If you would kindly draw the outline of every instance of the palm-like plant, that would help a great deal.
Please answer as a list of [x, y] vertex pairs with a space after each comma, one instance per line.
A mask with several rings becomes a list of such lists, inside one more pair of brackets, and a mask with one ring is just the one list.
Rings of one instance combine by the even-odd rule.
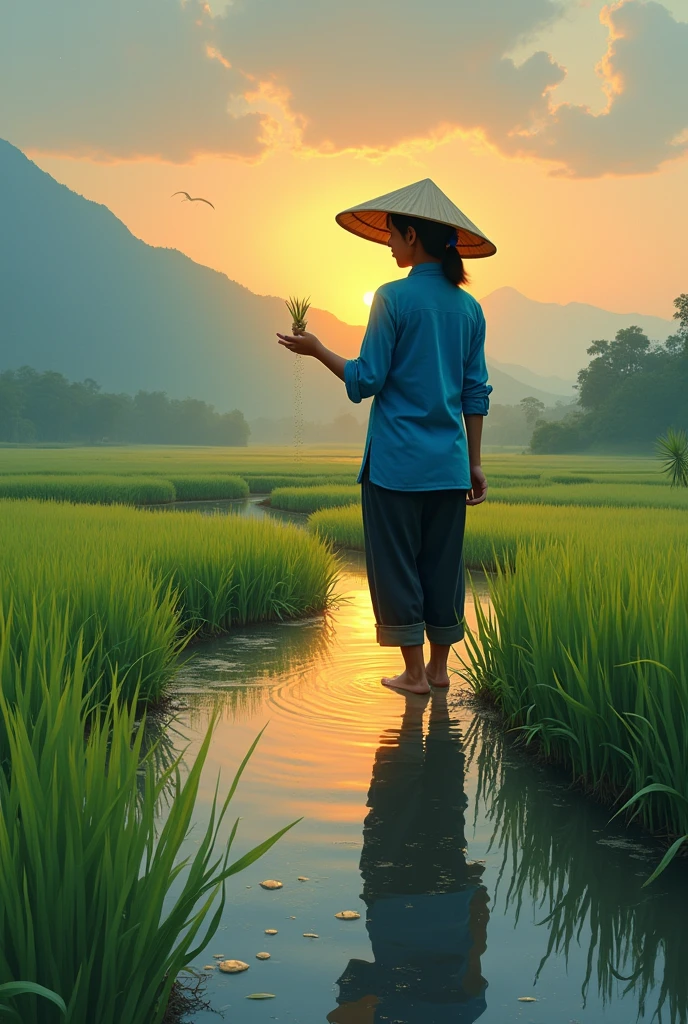
[[307, 299], [299, 299], [291, 296], [286, 302], [287, 308], [292, 317], [293, 322], [292, 329], [294, 333], [304, 332], [307, 324], [306, 316], [310, 307], [310, 297]]
[[666, 433], [658, 438], [656, 444], [657, 457], [661, 460], [663, 472], [668, 476], [672, 487], [677, 486], [688, 487], [688, 437], [685, 431], [679, 431], [669, 428]]

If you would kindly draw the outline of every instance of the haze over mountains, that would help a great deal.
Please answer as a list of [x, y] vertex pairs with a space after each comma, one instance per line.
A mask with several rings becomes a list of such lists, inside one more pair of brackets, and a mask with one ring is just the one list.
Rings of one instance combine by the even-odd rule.
[[[293, 408], [292, 357], [276, 345], [275, 331], [288, 331], [290, 324], [282, 298], [257, 295], [220, 273], [195, 263], [176, 250], [155, 248], [135, 238], [107, 208], [85, 199], [52, 179], [9, 143], [0, 140], [0, 370], [29, 365], [39, 370], [57, 370], [72, 379], [94, 378], [108, 391], [165, 390], [172, 397], [192, 396], [212, 402], [221, 411], [239, 407], [248, 419], [289, 416]], [[619, 328], [637, 322], [659, 341], [672, 332], [672, 321], [637, 315], [620, 315], [575, 303], [564, 306], [537, 303], [506, 287], [482, 300], [488, 322], [488, 352], [495, 403], [513, 404], [529, 394], [551, 405], [565, 397], [578, 369], [588, 361], [584, 351], [594, 338], [612, 337]], [[305, 359], [304, 414], [310, 420], [331, 420], [340, 413], [356, 411], [347, 400], [340, 382]], [[364, 328], [343, 323], [324, 310], [311, 309], [308, 328], [346, 356], [357, 354]]]
[[[675, 321], [638, 313], [619, 314], [585, 304], [574, 302], [565, 305], [535, 302], [511, 287], [503, 287], [485, 297], [482, 302], [488, 326], [487, 354], [511, 373], [517, 368], [507, 365], [517, 363], [540, 375], [575, 380], [577, 373], [589, 360], [586, 351], [592, 340], [604, 339], [612, 340], [620, 329], [634, 325], [641, 326], [652, 340], [663, 341], [677, 329]], [[539, 387], [547, 386], [543, 380]]]

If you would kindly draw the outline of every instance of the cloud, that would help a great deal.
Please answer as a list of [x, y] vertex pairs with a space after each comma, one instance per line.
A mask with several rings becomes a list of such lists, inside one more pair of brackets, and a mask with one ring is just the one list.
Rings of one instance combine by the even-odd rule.
[[248, 82], [212, 49], [212, 27], [207, 6], [194, 0], [82, 0], [6, 0], [0, 14], [0, 135], [25, 148], [106, 159], [155, 157], [179, 163], [205, 152], [255, 158], [263, 151], [266, 117], [257, 112], [244, 112], [234, 117], [227, 112], [233, 95], [242, 95]]
[[236, 0], [216, 22], [218, 44], [243, 70], [282, 89], [286, 109], [301, 127], [298, 137], [301, 146], [325, 153], [351, 149], [380, 154], [415, 140], [445, 138], [456, 132], [477, 132], [504, 154], [552, 161], [557, 173], [580, 177], [651, 173], [665, 161], [683, 155], [688, 147], [688, 24], [678, 21], [661, 3], [625, 0], [603, 9], [601, 17], [609, 32], [608, 50], [598, 68], [609, 102], [602, 114], [594, 114], [588, 106], [556, 103], [556, 88], [566, 73], [549, 54], [540, 51], [518, 66], [507, 54], [561, 15], [566, 7], [542, 0], [453, 0], [423, 0], [350, 0], [346, 5], [310, 0], [285, 5], [284, 0]]
[[575, 0], [352, 0], [234, 0], [215, 16], [202, 0], [7, 0], [0, 15], [0, 133], [22, 147], [108, 159], [150, 157], [182, 162], [204, 153], [255, 159], [281, 145], [322, 155], [351, 150], [374, 156], [415, 144], [436, 144], [458, 133], [474, 133], [504, 154], [548, 161], [557, 173], [583, 177], [651, 172], [688, 149], [688, 24], [677, 21], [658, 1], [622, 0], [602, 11], [610, 42], [598, 70], [609, 101], [601, 115], [582, 105], [556, 103], [556, 88], [566, 73], [551, 55], [539, 50], [519, 64], [510, 57], [571, 8]]
[[665, 161], [682, 156], [688, 149], [688, 24], [676, 20], [664, 6], [656, 2], [643, 3], [638, 0], [626, 0], [603, 9], [602, 19], [609, 29], [608, 51], [599, 68], [609, 100], [607, 110], [595, 116], [586, 106], [564, 104], [554, 109], [546, 125], [526, 139], [514, 140], [512, 149], [557, 161], [570, 176], [593, 177], [605, 174], [641, 174], [654, 171]]
[[463, 129], [479, 131], [497, 145], [511, 132], [534, 125], [548, 114], [547, 92], [563, 79], [564, 72], [546, 53], [538, 52], [518, 68], [505, 54], [560, 16], [565, 6], [546, 0], [423, 0], [349, 0], [345, 5], [328, 0], [237, 0], [215, 21], [217, 45], [233, 64], [261, 81], [272, 81], [288, 98], [288, 109], [302, 120], [302, 145], [327, 153], [352, 148], [383, 152], [409, 141]]

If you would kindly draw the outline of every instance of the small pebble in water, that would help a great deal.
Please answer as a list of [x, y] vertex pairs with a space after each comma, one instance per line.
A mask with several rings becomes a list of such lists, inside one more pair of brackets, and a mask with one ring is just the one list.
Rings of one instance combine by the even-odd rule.
[[213, 957], [218, 960], [224, 960], [225, 958], [225, 954], [214, 954]]
[[216, 970], [215, 969], [216, 965], [205, 965], [203, 969], [203, 970], [208, 971]]
[[264, 933], [267, 935], [274, 935], [278, 934], [278, 930], [274, 929], [266, 929]]
[[260, 885], [263, 888], [269, 890], [275, 890], [283, 888], [283, 882], [276, 880], [270, 879], [261, 882]]
[[249, 965], [239, 960], [230, 959], [220, 962], [219, 967], [220, 971], [226, 973], [239, 973], [249, 969]]
[[296, 917], [294, 916], [292, 916], [288, 919], [292, 920], [296, 920]]
[[314, 933], [303, 933], [303, 937], [305, 937], [315, 939], [319, 938], [319, 935], [318, 935]]
[[536, 997], [528, 996], [523, 996], [525, 997], [519, 997], [517, 1001], [529, 1003], [538, 1001]]
[[256, 954], [256, 958], [260, 960], [265, 960], [269, 959], [271, 955], [267, 952], [260, 952]]
[[297, 880], [301, 882], [306, 882], [310, 881], [310, 878], [305, 876], [299, 876]]
[[360, 915], [357, 911], [346, 910], [335, 914], [335, 918], [342, 920], [355, 920], [360, 919]]
[[266, 993], [254, 993], [246, 996], [247, 999], [259, 1000], [276, 998], [274, 994]]

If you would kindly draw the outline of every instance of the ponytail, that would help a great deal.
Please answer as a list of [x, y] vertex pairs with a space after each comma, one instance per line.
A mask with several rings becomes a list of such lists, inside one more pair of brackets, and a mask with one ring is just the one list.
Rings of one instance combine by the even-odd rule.
[[429, 220], [392, 213], [390, 217], [394, 225], [404, 237], [409, 226], [414, 228], [423, 248], [428, 255], [441, 260], [441, 265], [444, 275], [449, 282], [458, 287], [468, 282], [468, 276], [465, 270], [463, 261], [458, 251], [456, 242], [457, 236], [457, 230], [448, 225]]

